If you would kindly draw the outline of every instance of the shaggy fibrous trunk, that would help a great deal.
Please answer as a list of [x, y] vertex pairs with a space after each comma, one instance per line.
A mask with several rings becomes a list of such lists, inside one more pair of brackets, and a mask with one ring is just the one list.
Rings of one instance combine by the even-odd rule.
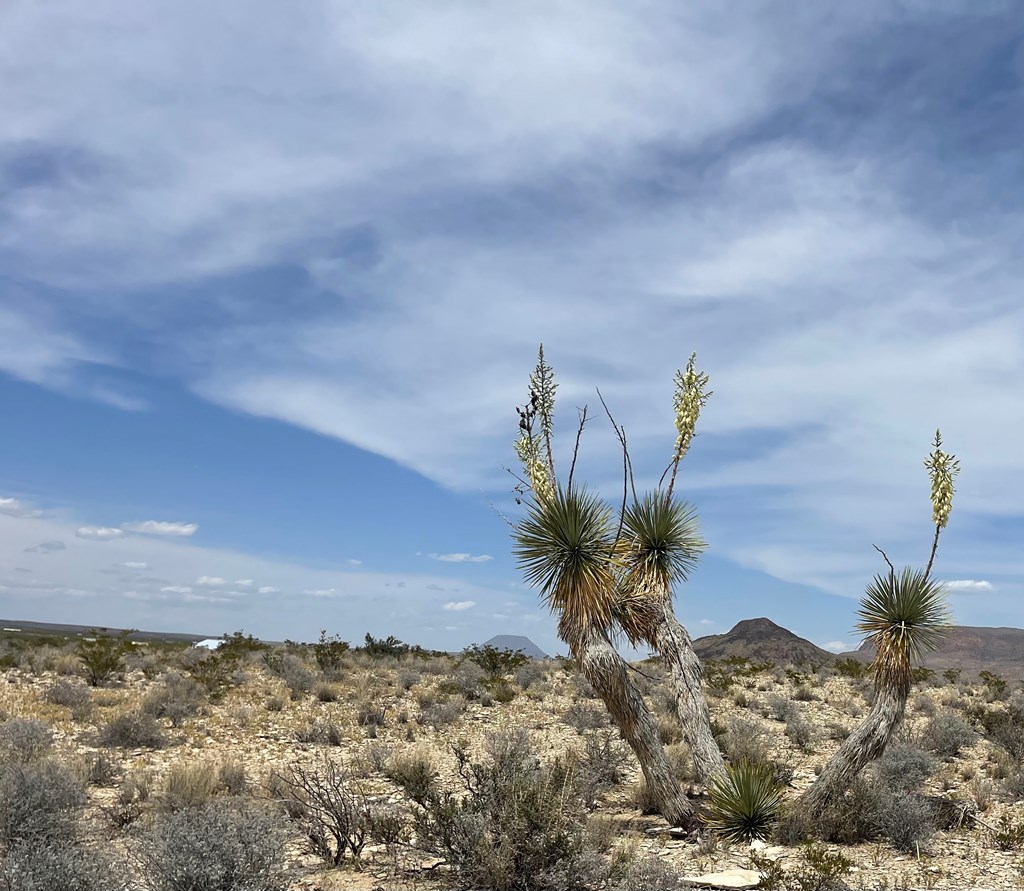
[[669, 762], [660, 740], [656, 723], [633, 679], [629, 676], [627, 664], [603, 633], [595, 631], [573, 645], [573, 652], [582, 673], [603, 701], [612, 719], [637, 757], [653, 799], [657, 802], [659, 811], [671, 825], [692, 828], [695, 824], [694, 811], [671, 770]]
[[662, 606], [659, 623], [649, 643], [663, 658], [669, 668], [676, 709], [684, 738], [693, 755], [695, 777], [697, 781], [706, 785], [711, 778], [725, 773], [725, 762], [711, 730], [709, 710], [703, 688], [703, 666], [693, 649], [691, 636], [677, 618], [670, 602], [665, 601]]
[[801, 799], [801, 808], [813, 815], [818, 815], [843, 795], [864, 767], [881, 756], [903, 720], [908, 693], [886, 685], [877, 691], [875, 702], [864, 722], [848, 737], [826, 766], [817, 780]]

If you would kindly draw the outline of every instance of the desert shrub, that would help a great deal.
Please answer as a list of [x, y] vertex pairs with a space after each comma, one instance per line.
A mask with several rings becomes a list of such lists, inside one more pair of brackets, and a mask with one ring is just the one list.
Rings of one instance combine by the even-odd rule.
[[296, 732], [296, 740], [301, 743], [314, 744], [324, 744], [334, 746], [339, 746], [343, 744], [345, 738], [342, 729], [332, 721], [326, 720], [310, 723]]
[[31, 718], [12, 718], [0, 724], [0, 754], [6, 759], [23, 762], [35, 760], [45, 755], [51, 750], [53, 743], [53, 734], [49, 725], [42, 720]]
[[969, 786], [969, 790], [971, 798], [979, 812], [986, 812], [990, 807], [996, 794], [996, 785], [992, 780], [985, 778], [976, 776], [971, 779]]
[[110, 747], [135, 748], [160, 748], [165, 745], [166, 739], [156, 719], [152, 715], [141, 712], [126, 712], [114, 717], [101, 728], [98, 735], [99, 745]]
[[268, 809], [246, 799], [218, 798], [199, 806], [159, 815], [150, 828], [139, 834], [134, 850], [135, 858], [152, 891], [283, 891], [286, 887], [284, 849], [285, 838], [280, 822]]
[[101, 752], [89, 758], [86, 764], [86, 770], [87, 782], [91, 785], [103, 787], [112, 785], [120, 773], [120, 767], [107, 754]]
[[1007, 774], [1002, 783], [1002, 790], [1004, 795], [1011, 801], [1015, 801], [1024, 800], [1024, 770], [1019, 769]]
[[319, 641], [312, 646], [315, 661], [319, 669], [326, 673], [338, 673], [345, 663], [346, 655], [350, 648], [349, 643], [341, 639], [338, 635], [328, 636], [325, 628], [320, 630]]
[[816, 735], [813, 725], [801, 716], [797, 715], [786, 720], [785, 736], [803, 752], [809, 751]]
[[90, 686], [99, 686], [123, 674], [125, 657], [132, 649], [132, 645], [128, 638], [131, 632], [127, 630], [115, 636], [105, 634], [99, 631], [93, 630], [91, 639], [82, 639], [77, 643], [76, 654], [81, 660], [86, 680]]
[[202, 684], [190, 677], [185, 677], [171, 671], [162, 677], [160, 684], [146, 695], [142, 703], [142, 711], [156, 718], [168, 718], [174, 727], [180, 727], [185, 720], [196, 715], [206, 700], [206, 691]]
[[421, 725], [426, 725], [431, 727], [435, 730], [448, 726], [456, 722], [466, 710], [465, 700], [457, 698], [446, 702], [438, 702], [422, 710], [416, 721]]
[[269, 671], [283, 681], [289, 690], [292, 698], [296, 700], [313, 689], [314, 677], [302, 659], [291, 653], [276, 651], [264, 653], [264, 662]]
[[82, 782], [70, 769], [49, 759], [28, 763], [9, 762], [0, 767], [0, 848], [6, 848], [21, 842], [34, 844], [71, 839], [75, 836], [77, 815], [86, 800]]
[[1024, 820], [1017, 820], [1010, 814], [1004, 813], [997, 823], [993, 835], [993, 840], [998, 848], [1002, 850], [1016, 850], [1024, 845]]
[[792, 699], [799, 702], [806, 702], [817, 701], [819, 697], [805, 684], [800, 684], [792, 695]]
[[346, 769], [326, 759], [321, 765], [314, 767], [294, 765], [285, 772], [273, 774], [271, 786], [277, 799], [303, 834], [309, 851], [333, 866], [339, 866], [345, 859], [348, 852], [357, 861], [366, 843], [370, 820], [370, 811], [363, 795]]
[[616, 786], [623, 781], [625, 768], [629, 761], [630, 755], [617, 733], [609, 730], [588, 731], [583, 737], [584, 746], [574, 766], [582, 794], [588, 802], [601, 792]]
[[414, 669], [403, 667], [398, 670], [396, 678], [400, 689], [407, 692], [421, 680], [422, 676], [420, 672]]
[[727, 730], [722, 739], [723, 752], [735, 763], [746, 761], [752, 762], [764, 760], [767, 732], [760, 722], [753, 718], [735, 717], [729, 721]]
[[474, 662], [470, 661], [462, 661], [449, 677], [437, 684], [436, 690], [440, 695], [455, 694], [460, 695], [471, 701], [479, 699], [483, 691], [487, 677], [484, 669]]
[[784, 722], [800, 714], [796, 705], [792, 700], [776, 694], [767, 697], [766, 703], [768, 715], [776, 721]]
[[656, 856], [648, 855], [628, 862], [620, 868], [613, 871], [604, 882], [591, 882], [586, 887], [604, 887], [608, 891], [676, 891], [689, 887], [677, 870], [659, 860]]
[[60, 841], [37, 844], [20, 843], [13, 848], [0, 866], [0, 887], [5, 891], [113, 891], [125, 888], [124, 880], [118, 877], [116, 869], [98, 852], [87, 848], [75, 839], [66, 839]]
[[781, 791], [770, 768], [762, 763], [742, 762], [728, 766], [725, 776], [712, 777], [708, 792], [711, 806], [707, 818], [707, 825], [729, 840], [746, 842], [767, 837], [776, 817], [781, 800]]
[[512, 731], [492, 736], [488, 742], [489, 759], [485, 762], [472, 761], [461, 746], [453, 747], [465, 788], [462, 795], [449, 791], [432, 793], [414, 813], [417, 847], [444, 858], [458, 884], [491, 888], [495, 891], [526, 890], [551, 887], [555, 883], [566, 889], [578, 888], [584, 838], [584, 804], [573, 771], [564, 763], [546, 769], [535, 756], [524, 731]]
[[143, 809], [150, 796], [150, 787], [148, 778], [141, 774], [132, 774], [125, 778], [120, 785], [113, 801], [110, 805], [104, 807], [103, 811], [116, 829], [124, 829], [136, 822], [142, 815]]
[[341, 695], [339, 690], [335, 685], [324, 682], [317, 682], [314, 688], [314, 694], [319, 702], [326, 703], [330, 703], [337, 702]]
[[462, 660], [472, 662], [479, 666], [491, 681], [513, 673], [528, 662], [528, 657], [520, 651], [513, 651], [505, 649], [498, 649], [489, 645], [472, 645], [464, 650]]
[[999, 675], [983, 669], [979, 674], [979, 678], [982, 682], [985, 688], [985, 699], [990, 702], [1006, 699], [1008, 686], [1006, 679]]
[[378, 703], [370, 700], [364, 700], [357, 705], [356, 712], [356, 721], [359, 726], [366, 726], [383, 727], [386, 723], [386, 715], [384, 707]]
[[857, 777], [843, 798], [835, 802], [812, 822], [797, 810], [789, 810], [779, 824], [779, 839], [787, 844], [815, 837], [842, 844], [853, 844], [884, 838], [900, 851], [913, 852], [922, 847], [935, 832], [936, 811], [930, 799], [904, 787], [891, 787], [874, 775]]
[[49, 703], [64, 706], [70, 708], [74, 715], [83, 714], [86, 707], [91, 705], [91, 701], [88, 688], [81, 684], [62, 678], [48, 687], [44, 693], [44, 700]]
[[603, 728], [608, 726], [609, 720], [607, 710], [593, 706], [587, 702], [576, 700], [570, 706], [563, 715], [563, 721], [582, 735], [585, 731]]
[[995, 709], [987, 709], [979, 716], [979, 720], [992, 742], [1000, 746], [1014, 759], [1019, 762], [1024, 760], [1024, 711], [1013, 707], [1009, 707], [1005, 710]]
[[219, 781], [216, 766], [206, 762], [182, 761], [171, 765], [166, 775], [164, 791], [161, 802], [164, 809], [174, 811], [189, 807], [195, 807], [203, 804], [215, 795], [219, 787]]
[[834, 668], [841, 676], [854, 679], [860, 678], [868, 676], [870, 669], [868, 664], [860, 661], [851, 657], [844, 657], [846, 658], [836, 660], [833, 664]]
[[543, 664], [535, 660], [529, 660], [515, 671], [515, 683], [524, 691], [535, 685], [543, 683], [548, 676]]
[[491, 687], [490, 694], [494, 701], [504, 704], [511, 702], [517, 695], [516, 688], [504, 678], [499, 678]]
[[265, 703], [266, 710], [272, 712], [280, 712], [284, 710], [286, 703], [285, 698], [279, 694], [273, 694], [268, 696]]
[[779, 861], [753, 851], [750, 856], [752, 865], [762, 873], [762, 879], [758, 887], [764, 891], [781, 891], [785, 889], [798, 889], [802, 891], [839, 891], [848, 887], [844, 879], [854, 862], [839, 852], [833, 852], [821, 845], [808, 844], [803, 846], [800, 860], [795, 868], [787, 870]]
[[436, 790], [437, 778], [437, 769], [430, 755], [424, 751], [413, 751], [400, 753], [391, 757], [383, 771], [387, 777], [398, 785], [413, 802], [422, 803]]
[[936, 705], [934, 700], [931, 696], [923, 695], [914, 700], [914, 705], [916, 712], [927, 717], [935, 717], [937, 713]]
[[739, 708], [747, 708], [749, 705], [749, 699], [745, 691], [741, 690], [735, 690], [732, 694], [731, 698], [733, 705]]
[[921, 735], [921, 743], [924, 748], [943, 758], [952, 758], [959, 754], [962, 748], [973, 744], [977, 738], [977, 734], [965, 720], [956, 714], [945, 712], [936, 715], [929, 720]]
[[880, 758], [872, 764], [871, 771], [884, 788], [909, 791], [918, 789], [934, 771], [935, 763], [925, 752], [908, 745], [896, 743], [889, 746]]
[[849, 737], [851, 730], [843, 724], [837, 721], [830, 721], [825, 728], [829, 739], [837, 741], [843, 741]]

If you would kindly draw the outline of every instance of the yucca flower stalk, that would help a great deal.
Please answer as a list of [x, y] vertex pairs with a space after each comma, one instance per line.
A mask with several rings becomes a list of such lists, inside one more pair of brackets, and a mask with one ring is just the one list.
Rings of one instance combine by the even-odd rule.
[[700, 412], [714, 391], [706, 390], [710, 376], [696, 370], [696, 353], [692, 353], [684, 371], [677, 371], [675, 378], [675, 389], [673, 401], [675, 413], [675, 426], [677, 434], [673, 455], [670, 463], [671, 475], [665, 498], [666, 502], [671, 500], [679, 464], [689, 449], [695, 435], [695, 431]]
[[933, 451], [923, 463], [929, 472], [931, 483], [931, 500], [933, 511], [933, 524], [935, 528], [931, 551], [925, 573], [926, 578], [931, 573], [941, 531], [947, 525], [952, 508], [953, 496], [955, 491], [954, 480], [960, 471], [959, 461], [952, 455], [942, 451], [941, 431], [936, 429]]

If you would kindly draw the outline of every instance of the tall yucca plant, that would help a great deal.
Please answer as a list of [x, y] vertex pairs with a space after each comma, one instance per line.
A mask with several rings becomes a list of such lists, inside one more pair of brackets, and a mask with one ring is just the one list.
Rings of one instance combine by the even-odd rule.
[[933, 451], [925, 462], [931, 478], [934, 534], [928, 563], [923, 571], [906, 567], [897, 572], [883, 551], [890, 572], [874, 577], [860, 603], [858, 629], [875, 650], [873, 665], [876, 697], [870, 712], [860, 727], [850, 735], [826, 766], [816, 782], [804, 796], [803, 804], [812, 813], [819, 813], [844, 794], [863, 767], [882, 754], [902, 722], [912, 683], [913, 662], [938, 646], [951, 623], [944, 585], [930, 578], [941, 530], [946, 527], [951, 510], [955, 478], [960, 468], [955, 457], [942, 451], [940, 431], [936, 431]]
[[563, 488], [558, 481], [551, 445], [555, 385], [553, 371], [545, 360], [542, 347], [530, 383], [530, 399], [524, 407], [518, 409], [520, 434], [515, 447], [526, 474], [518, 489], [526, 503], [526, 516], [514, 526], [514, 552], [528, 582], [539, 589], [546, 603], [559, 617], [559, 636], [568, 644], [583, 673], [598, 693], [622, 734], [637, 756], [647, 783], [663, 815], [673, 824], [689, 826], [694, 822], [693, 810], [673, 773], [658, 734], [657, 725], [625, 663], [610, 641], [622, 553], [618, 524], [613, 525], [613, 512], [597, 497], [571, 482]]

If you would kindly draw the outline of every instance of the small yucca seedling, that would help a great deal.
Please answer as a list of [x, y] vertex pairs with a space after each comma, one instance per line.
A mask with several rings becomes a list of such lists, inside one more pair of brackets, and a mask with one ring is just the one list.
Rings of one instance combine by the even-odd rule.
[[781, 791], [777, 784], [774, 772], [769, 765], [763, 763], [742, 762], [727, 766], [726, 775], [712, 778], [709, 790], [711, 809], [707, 818], [708, 827], [715, 830], [728, 840], [744, 842], [767, 837], [775, 820], [781, 800]]

